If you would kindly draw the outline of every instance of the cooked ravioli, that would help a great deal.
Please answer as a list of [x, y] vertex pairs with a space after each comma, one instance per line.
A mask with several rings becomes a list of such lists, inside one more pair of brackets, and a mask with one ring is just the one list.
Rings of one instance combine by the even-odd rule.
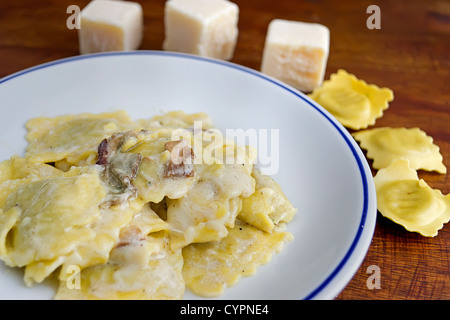
[[19, 188], [22, 184], [26, 184], [31, 182], [40, 180], [44, 178], [63, 176], [63, 172], [50, 165], [30, 162], [28, 159], [17, 156], [14, 156], [0, 163], [0, 207], [3, 207], [8, 196]]
[[186, 286], [195, 293], [204, 296], [211, 297], [221, 295], [226, 288], [235, 285], [241, 277], [253, 275], [257, 270], [258, 266], [268, 263], [272, 259], [273, 255], [277, 253], [281, 250], [285, 243], [292, 239], [292, 235], [287, 232], [275, 231], [271, 233], [267, 233], [245, 223], [237, 221], [234, 227], [230, 229], [227, 236], [219, 241], [213, 241], [206, 243], [191, 244], [183, 249], [184, 264], [183, 269], [183, 275], [186, 282]]
[[51, 165], [45, 164], [36, 163], [29, 161], [29, 159], [20, 157], [16, 155], [7, 160], [0, 163], [0, 183], [6, 181], [11, 180], [26, 179], [24, 178], [37, 179], [47, 177], [58, 176], [62, 176], [62, 172]]
[[107, 113], [97, 115], [89, 114], [84, 114], [72, 116], [61, 116], [53, 118], [36, 118], [27, 122], [26, 126], [28, 130], [27, 139], [29, 143], [26, 154], [33, 162], [54, 162], [64, 160], [73, 165], [79, 165], [82, 160], [90, 164], [97, 154], [97, 147], [101, 141], [116, 132], [124, 131], [130, 128], [133, 124], [128, 116], [123, 112]]
[[160, 217], [158, 215], [151, 207], [150, 203], [146, 203], [139, 213], [135, 214], [132, 221], [127, 227], [136, 228], [143, 234], [146, 235], [157, 232], [162, 231], [169, 231], [169, 225]]
[[330, 80], [326, 81], [319, 87], [314, 90], [309, 96], [330, 112], [340, 123], [349, 128], [357, 130], [366, 128], [371, 125], [375, 124], [376, 119], [383, 115], [383, 111], [387, 109], [390, 103], [393, 99], [393, 92], [387, 88], [380, 88], [375, 85], [366, 83], [365, 81], [361, 80], [341, 69], [337, 73], [330, 75]]
[[[212, 127], [211, 119], [204, 113], [188, 114], [178, 111], [134, 121], [123, 111], [113, 113], [72, 115], [32, 119], [26, 123], [28, 145], [24, 157], [14, 156], [0, 163], [0, 258], [10, 267], [24, 267], [24, 280], [27, 285], [43, 281], [52, 275], [57, 275], [60, 283], [55, 299], [181, 299], [184, 293], [186, 276], [193, 289], [204, 295], [217, 295], [244, 275], [253, 274], [258, 265], [268, 262], [292, 235], [281, 230], [287, 222], [291, 221], [296, 211], [274, 180], [254, 169], [256, 149], [246, 146], [239, 146], [231, 140], [224, 139], [219, 130]], [[211, 275], [197, 281], [191, 277], [208, 266], [199, 267], [210, 259], [216, 260], [216, 268], [211, 268]], [[207, 277], [223, 271], [227, 262], [228, 269], [222, 284]], [[70, 285], [74, 277], [79, 279], [79, 286]], [[181, 270], [187, 262], [186, 274]], [[203, 253], [202, 248], [212, 248]]]
[[112, 250], [108, 263], [90, 267], [81, 271], [79, 288], [72, 287], [65, 281], [61, 281], [59, 289], [55, 297], [57, 299], [102, 299], [106, 300], [117, 299], [144, 299], [151, 300], [174, 299], [181, 299], [184, 293], [185, 286], [181, 271], [183, 263], [181, 249], [172, 252], [168, 245], [169, 237], [162, 235], [150, 235], [145, 237], [136, 239], [124, 245], [120, 245]]
[[242, 199], [242, 209], [238, 217], [244, 221], [266, 232], [272, 232], [275, 226], [281, 223], [290, 222], [297, 211], [289, 201], [282, 191], [280, 187], [270, 176], [264, 175], [257, 169], [253, 169], [252, 175], [256, 181], [256, 191], [249, 197]]
[[165, 177], [166, 166], [170, 161], [170, 152], [166, 151], [150, 156], [144, 156], [135, 181], [135, 185], [138, 190], [139, 195], [145, 202], [155, 202], [157, 203], [163, 200], [166, 196], [173, 199], [182, 198], [194, 185], [197, 179], [196, 177]]
[[372, 165], [376, 169], [386, 168], [392, 160], [401, 158], [409, 160], [411, 167], [417, 170], [421, 169], [429, 171], [436, 171], [440, 173], [446, 173], [446, 168], [443, 162], [443, 158], [439, 151], [439, 147], [433, 143], [433, 139], [424, 132], [418, 128], [397, 128], [383, 127], [360, 131], [353, 134], [354, 138], [360, 142], [361, 147], [367, 150], [367, 157], [374, 160]]
[[240, 199], [237, 197], [248, 197], [254, 192], [255, 182], [253, 177], [245, 166], [238, 164], [216, 164], [208, 167], [208, 170], [204, 170], [200, 181], [194, 185], [192, 189], [183, 197], [178, 199], [167, 199], [167, 221], [170, 226], [172, 238], [172, 246], [177, 247], [182, 247], [194, 242], [203, 242], [219, 240], [228, 234], [227, 227], [232, 227], [240, 208]]
[[147, 120], [139, 120], [140, 124], [147, 128], [156, 128], [167, 127], [175, 129], [182, 128], [193, 128], [196, 121], [201, 125], [203, 129], [207, 129], [212, 127], [212, 122], [210, 118], [207, 114], [203, 113], [199, 113], [187, 114], [182, 111], [170, 111], [160, 115], [156, 115], [151, 118]]
[[[12, 266], [37, 268], [39, 263], [48, 263], [70, 254], [80, 243], [89, 241], [96, 236], [90, 226], [101, 216], [99, 205], [106, 193], [101, 183], [98, 172], [92, 169], [86, 172], [74, 177], [60, 177], [44, 179], [20, 186], [17, 190], [9, 195], [3, 208], [4, 214], [0, 216], [0, 236], [0, 255], [7, 265]], [[34, 281], [41, 282], [48, 274], [36, 272], [25, 279], [29, 285]]]
[[377, 195], [378, 210], [386, 217], [403, 226], [409, 231], [418, 232], [424, 236], [433, 237], [437, 235], [440, 228], [450, 220], [450, 195], [444, 196], [439, 190], [433, 189], [423, 180], [418, 178], [417, 172], [410, 165], [409, 161], [404, 159], [399, 159], [391, 162], [391, 164], [386, 168], [379, 170], [374, 179]]

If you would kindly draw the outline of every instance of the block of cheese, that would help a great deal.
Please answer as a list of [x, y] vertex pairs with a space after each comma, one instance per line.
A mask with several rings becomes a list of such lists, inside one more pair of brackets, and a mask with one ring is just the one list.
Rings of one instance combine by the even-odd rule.
[[138, 49], [142, 42], [143, 30], [143, 10], [139, 3], [127, 1], [103, 0], [96, 0], [91, 2], [80, 12], [81, 18], [81, 26], [78, 31], [79, 39], [79, 48], [81, 54], [109, 51], [125, 51]]
[[238, 21], [239, 9], [236, 4], [226, 0], [167, 0], [165, 7], [165, 39], [163, 45], [163, 50], [182, 52], [220, 59], [226, 60], [230, 60], [233, 56], [238, 34]]
[[329, 52], [330, 34], [329, 29], [325, 26], [319, 24], [285, 20], [279, 19], [274, 19], [269, 25], [264, 47], [261, 71], [298, 89], [305, 92], [310, 92], [323, 82]]

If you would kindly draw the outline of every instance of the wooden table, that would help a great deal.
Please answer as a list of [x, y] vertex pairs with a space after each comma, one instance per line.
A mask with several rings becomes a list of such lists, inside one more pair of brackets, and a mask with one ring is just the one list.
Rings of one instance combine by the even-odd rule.
[[[445, 165], [450, 168], [450, 2], [446, 0], [403, 0], [377, 1], [381, 14], [381, 29], [368, 29], [366, 23], [370, 15], [365, 10], [376, 1], [369, 0], [335, 1], [315, 0], [235, 0], [240, 8], [239, 39], [232, 62], [259, 70], [268, 23], [275, 18], [322, 23], [331, 29], [331, 43], [326, 78], [340, 67], [371, 83], [392, 88], [396, 97], [382, 118], [377, 121], [375, 126], [419, 127], [432, 136], [441, 150]], [[346, 288], [338, 295], [336, 299], [450, 299], [450, 224], [445, 225], [435, 238], [426, 238], [416, 233], [410, 233], [379, 214], [372, 244], [362, 265]], [[67, 6], [74, 4], [83, 8], [89, 0], [20, 0], [16, 1], [0, 1], [0, 77], [45, 62], [78, 54], [78, 44], [77, 31], [66, 28]], [[141, 0], [145, 13], [145, 33], [141, 49], [152, 50], [161, 50], [164, 37], [163, 13], [164, 0]], [[443, 175], [434, 173], [419, 172], [419, 176], [434, 188], [440, 189], [445, 194], [450, 193], [450, 174]], [[373, 265], [379, 267], [381, 278], [381, 288], [370, 290], [367, 285], [368, 267]]]

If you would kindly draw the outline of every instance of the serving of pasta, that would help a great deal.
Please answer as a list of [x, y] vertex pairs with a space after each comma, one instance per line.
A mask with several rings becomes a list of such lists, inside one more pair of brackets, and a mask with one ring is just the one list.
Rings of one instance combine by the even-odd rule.
[[[210, 118], [204, 113], [188, 114], [177, 110], [134, 122], [124, 110], [110, 113], [68, 115], [33, 118], [26, 123], [28, 144], [24, 157], [15, 155], [0, 164], [0, 258], [9, 267], [24, 268], [24, 280], [28, 287], [52, 277], [60, 283], [54, 299], [182, 299], [187, 289], [203, 297], [221, 296], [226, 288], [235, 285], [241, 277], [253, 275], [257, 267], [270, 261], [292, 237], [284, 226], [293, 219], [297, 211], [283, 193], [279, 185], [269, 176], [262, 174], [255, 165], [255, 154], [251, 147], [237, 145], [225, 139], [211, 147], [211, 142], [201, 138], [216, 131]], [[199, 135], [193, 127], [198, 120], [203, 126]]]

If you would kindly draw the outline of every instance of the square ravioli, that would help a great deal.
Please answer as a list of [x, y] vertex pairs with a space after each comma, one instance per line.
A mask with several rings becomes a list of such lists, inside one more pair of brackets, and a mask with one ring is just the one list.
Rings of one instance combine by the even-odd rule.
[[52, 118], [41, 117], [32, 119], [25, 124], [28, 131], [26, 138], [29, 143], [27, 147], [25, 156], [30, 158], [33, 162], [47, 163], [56, 162], [64, 160], [73, 165], [79, 165], [81, 161], [91, 163], [97, 154], [97, 147], [101, 141], [116, 132], [124, 131], [132, 127], [133, 123], [127, 114], [122, 111], [114, 113], [105, 113], [96, 115], [92, 114], [87, 114], [59, 116]]
[[352, 134], [355, 140], [359, 141], [362, 148], [367, 150], [367, 157], [374, 160], [372, 168], [379, 169], [387, 167], [392, 160], [401, 158], [409, 160], [411, 167], [417, 170], [421, 169], [429, 171], [436, 171], [440, 173], [446, 173], [446, 168], [443, 162], [443, 158], [439, 151], [439, 147], [433, 143], [433, 139], [424, 132], [418, 128], [397, 128], [383, 127], [360, 131]]
[[11, 156], [11, 158], [0, 163], [0, 207], [4, 206], [5, 202], [11, 193], [15, 192], [22, 184], [26, 184], [46, 178], [56, 177], [60, 177], [64, 175], [62, 171], [57, 169], [51, 165], [31, 162], [28, 159], [17, 156]]
[[172, 242], [172, 246], [177, 247], [183, 247], [191, 243], [198, 242], [206, 242], [219, 240], [227, 235], [227, 227], [232, 227], [240, 209], [240, 197], [248, 197], [254, 192], [255, 186], [254, 179], [245, 167], [241, 165], [225, 165], [212, 165], [213, 171], [204, 170], [202, 180], [194, 185], [190, 191], [184, 197], [177, 199], [167, 199], [167, 221], [171, 228]]
[[253, 275], [257, 270], [258, 266], [268, 263], [276, 253], [280, 251], [286, 242], [292, 240], [292, 236], [289, 232], [276, 231], [269, 233], [265, 232], [245, 223], [241, 222], [237, 220], [235, 226], [229, 230], [228, 235], [219, 241], [214, 241], [205, 243], [191, 244], [183, 249], [184, 264], [183, 269], [183, 274], [187, 287], [197, 294], [208, 297], [218, 296], [222, 294], [225, 289], [236, 284], [241, 277]]
[[[8, 265], [21, 267], [26, 266], [26, 281], [29, 285], [34, 281], [41, 282], [50, 273], [41, 269], [51, 264], [56, 268], [64, 261], [79, 244], [92, 241], [95, 237], [95, 233], [91, 227], [101, 216], [99, 206], [106, 193], [96, 170], [89, 170], [78, 175], [43, 179], [38, 181], [23, 184], [14, 192], [9, 195], [3, 207], [3, 213], [0, 217], [0, 256]], [[55, 266], [52, 261], [60, 261]], [[70, 196], [73, 202], [68, 201]]]
[[168, 244], [169, 239], [166, 234], [159, 234], [155, 233], [115, 247], [111, 252], [110, 260], [106, 263], [97, 265], [81, 270], [79, 286], [71, 285], [70, 278], [60, 282], [60, 286], [55, 298], [59, 300], [88, 300], [156, 300], [181, 299], [185, 289], [184, 280], [181, 273], [183, 262], [181, 250], [171, 251]]
[[383, 115], [383, 111], [387, 109], [390, 103], [394, 98], [392, 90], [385, 88], [380, 88], [373, 84], [369, 84], [353, 75], [348, 73], [344, 70], [340, 69], [337, 73], [331, 75], [329, 80], [325, 81], [322, 85], [314, 90], [309, 96], [325, 108], [342, 124], [346, 127], [357, 130], [364, 129], [371, 125], [375, 124], [376, 119]]

